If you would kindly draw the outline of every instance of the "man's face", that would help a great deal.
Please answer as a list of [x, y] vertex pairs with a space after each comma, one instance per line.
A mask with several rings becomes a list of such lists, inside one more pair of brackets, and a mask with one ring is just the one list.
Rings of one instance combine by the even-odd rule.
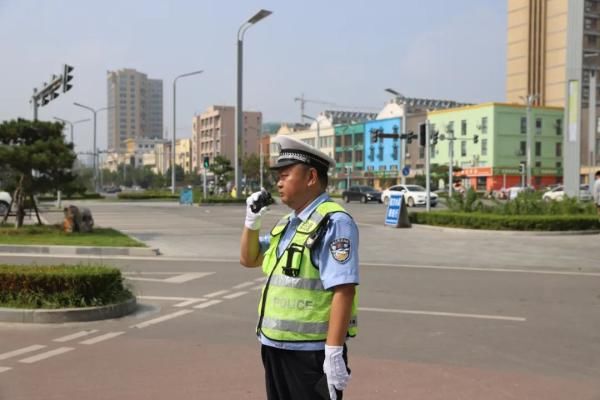
[[278, 171], [278, 180], [277, 185], [279, 194], [282, 202], [291, 208], [295, 209], [300, 205], [304, 204], [309, 196], [308, 190], [311, 183], [311, 178], [310, 169], [306, 166], [302, 164], [294, 164], [290, 166], [282, 168]]

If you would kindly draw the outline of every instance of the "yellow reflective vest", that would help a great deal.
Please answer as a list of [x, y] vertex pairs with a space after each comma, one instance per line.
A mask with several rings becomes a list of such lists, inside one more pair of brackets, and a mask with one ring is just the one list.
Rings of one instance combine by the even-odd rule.
[[[277, 258], [277, 250], [282, 234], [288, 225], [290, 215], [283, 217], [272, 230], [269, 248], [264, 255], [262, 267], [263, 271], [268, 278], [262, 290], [261, 300], [259, 304], [259, 315], [257, 334], [261, 334], [270, 340], [283, 342], [326, 341], [333, 291], [324, 289], [318, 268], [311, 261], [311, 250], [322, 230], [326, 229], [329, 214], [346, 211], [338, 203], [327, 201], [317, 206], [309, 218], [298, 226], [293, 237], [281, 256]], [[357, 332], [357, 296], [355, 296], [347, 335], [353, 337]]]

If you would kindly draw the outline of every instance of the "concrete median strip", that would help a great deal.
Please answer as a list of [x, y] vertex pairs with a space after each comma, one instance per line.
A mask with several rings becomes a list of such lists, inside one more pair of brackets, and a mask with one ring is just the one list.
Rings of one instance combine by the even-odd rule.
[[124, 302], [105, 306], [80, 308], [56, 309], [30, 309], [0, 308], [0, 321], [4, 322], [27, 323], [51, 323], [82, 322], [118, 318], [129, 314], [135, 311], [137, 307], [136, 299], [132, 298]]
[[80, 246], [39, 245], [12, 245], [0, 244], [0, 254], [32, 254], [55, 255], [72, 255], [81, 256], [85, 255], [96, 256], [124, 256], [147, 257], [154, 257], [160, 255], [159, 249], [155, 248], [133, 247], [102, 247]]

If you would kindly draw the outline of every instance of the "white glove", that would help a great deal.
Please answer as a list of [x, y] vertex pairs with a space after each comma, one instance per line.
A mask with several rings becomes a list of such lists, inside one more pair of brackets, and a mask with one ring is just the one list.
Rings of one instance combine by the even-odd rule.
[[348, 373], [343, 357], [343, 346], [333, 346], [325, 345], [325, 357], [323, 367], [324, 373], [326, 374], [331, 400], [337, 400], [336, 390], [343, 391], [346, 387], [351, 377]]
[[245, 200], [247, 205], [246, 212], [245, 225], [248, 229], [253, 230], [259, 230], [261, 226], [262, 222], [262, 218], [264, 214], [268, 211], [268, 207], [264, 207], [256, 213], [252, 211], [250, 206], [256, 202], [260, 196], [261, 192], [260, 191], [252, 194]]

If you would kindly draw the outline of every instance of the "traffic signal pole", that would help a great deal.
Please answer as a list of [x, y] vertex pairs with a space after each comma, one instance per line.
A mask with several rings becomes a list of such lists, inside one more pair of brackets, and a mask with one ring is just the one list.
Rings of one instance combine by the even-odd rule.
[[429, 120], [426, 120], [426, 126], [425, 135], [426, 139], [425, 144], [425, 152], [426, 160], [425, 164], [426, 174], [426, 211], [429, 212], [430, 210], [430, 151], [431, 145], [430, 141], [431, 131], [431, 126]]

